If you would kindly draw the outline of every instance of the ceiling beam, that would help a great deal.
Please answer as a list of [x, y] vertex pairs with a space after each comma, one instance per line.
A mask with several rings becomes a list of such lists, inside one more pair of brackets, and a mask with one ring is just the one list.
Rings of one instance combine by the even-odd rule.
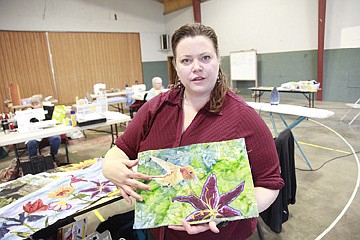
[[163, 14], [166, 15], [166, 14], [174, 12], [184, 8], [192, 6], [192, 0], [163, 0], [164, 7], [164, 11]]
[[[166, 15], [166, 14], [174, 12], [194, 5], [194, 1], [192, 0], [156, 0], [156, 1], [161, 3], [164, 5], [164, 9], [163, 14]], [[201, 2], [209, 1], [210, 0], [195, 0]]]

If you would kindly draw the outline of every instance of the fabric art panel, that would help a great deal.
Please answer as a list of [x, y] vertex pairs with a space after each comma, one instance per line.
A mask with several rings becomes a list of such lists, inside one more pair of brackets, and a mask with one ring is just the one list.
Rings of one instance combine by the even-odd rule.
[[[86, 163], [73, 165], [68, 168], [64, 168], [58, 169], [63, 172], [49, 173], [44, 173], [33, 175], [27, 175], [17, 180], [19, 182], [13, 187], [23, 186], [27, 182], [35, 185], [34, 191], [30, 193], [25, 193], [9, 204], [0, 208], [0, 239], [24, 239], [30, 237], [33, 233], [54, 223], [58, 220], [65, 218], [88, 206], [118, 189], [113, 184], [102, 175], [102, 165], [103, 159], [100, 158], [93, 161], [87, 161]], [[5, 193], [11, 192], [9, 185], [7, 188], [0, 187], [0, 193], [5, 191]]]
[[138, 189], [137, 192], [143, 197], [144, 201], [137, 201], [135, 205], [135, 214], [134, 229], [141, 229], [172, 225], [181, 225], [181, 219], [185, 219], [191, 224], [205, 223], [213, 220], [217, 222], [257, 217], [258, 213], [254, 192], [253, 182], [244, 138], [226, 141], [196, 144], [175, 148], [145, 151], [138, 154], [139, 163], [137, 171], [149, 175], [153, 179], [144, 182], [152, 187], [151, 191]]

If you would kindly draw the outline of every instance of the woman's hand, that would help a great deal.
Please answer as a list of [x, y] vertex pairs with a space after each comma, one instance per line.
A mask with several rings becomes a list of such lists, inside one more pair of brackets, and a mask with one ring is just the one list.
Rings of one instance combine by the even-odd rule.
[[168, 226], [168, 228], [179, 231], [185, 231], [189, 234], [192, 235], [207, 231], [207, 230], [211, 229], [210, 230], [215, 233], [219, 233], [220, 232], [217, 226], [216, 222], [212, 221], [208, 223], [195, 225], [190, 225], [187, 221], [183, 219], [182, 222], [182, 226], [176, 225], [172, 225]]
[[136, 179], [149, 180], [151, 179], [150, 176], [140, 173], [133, 171], [133, 168], [138, 164], [138, 160], [130, 160], [124, 152], [115, 146], [107, 152], [103, 165], [102, 169], [103, 175], [113, 183], [119, 188], [121, 194], [127, 202], [131, 203], [133, 201], [130, 199], [130, 195], [141, 202], [143, 200], [141, 196], [136, 193], [135, 189], [138, 188], [145, 190], [151, 190], [151, 187], [143, 183], [136, 180]]

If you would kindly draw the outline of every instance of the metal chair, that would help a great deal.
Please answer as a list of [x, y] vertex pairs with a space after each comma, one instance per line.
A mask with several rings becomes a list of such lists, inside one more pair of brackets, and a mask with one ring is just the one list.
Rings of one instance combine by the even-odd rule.
[[352, 109], [358, 109], [359, 111], [349, 123], [348, 125], [350, 126], [360, 114], [360, 98], [354, 103], [346, 103], [347, 106], [351, 108], [344, 114], [344, 116], [339, 120], [341, 121], [345, 118]]
[[134, 114], [134, 112], [137, 112], [142, 105], [146, 102], [147, 93], [145, 93], [144, 96], [143, 100], [136, 100], [129, 108], [130, 117], [133, 118]]

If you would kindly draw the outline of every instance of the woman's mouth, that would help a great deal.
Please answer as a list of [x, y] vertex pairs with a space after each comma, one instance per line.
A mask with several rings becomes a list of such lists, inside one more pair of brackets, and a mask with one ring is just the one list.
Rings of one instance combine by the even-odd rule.
[[198, 77], [194, 78], [191, 80], [196, 82], [197, 81], [201, 81], [205, 79], [204, 77]]

